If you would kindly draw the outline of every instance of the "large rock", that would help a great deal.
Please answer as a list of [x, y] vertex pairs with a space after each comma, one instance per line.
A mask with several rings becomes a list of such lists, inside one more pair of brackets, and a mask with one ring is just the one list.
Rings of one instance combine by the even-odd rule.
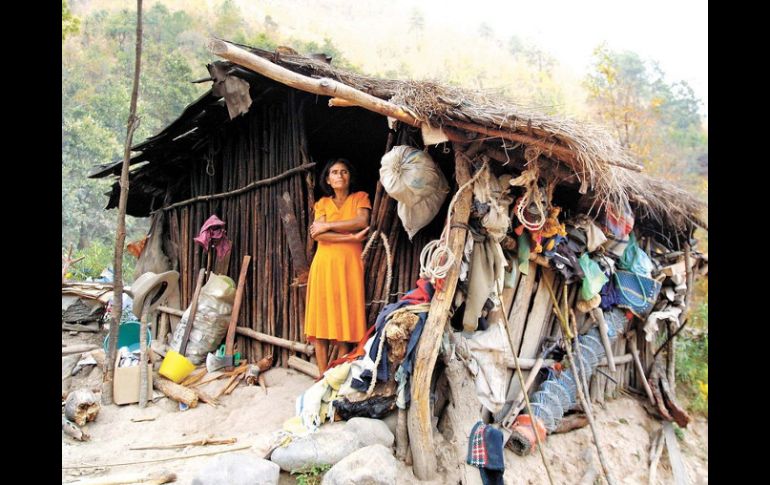
[[322, 427], [319, 431], [306, 437], [293, 440], [287, 447], [280, 447], [273, 451], [270, 459], [281, 467], [280, 468], [288, 472], [307, 469], [315, 465], [327, 464], [332, 466], [361, 447], [358, 437], [352, 432], [344, 428], [326, 429]]
[[80, 354], [72, 354], [70, 355], [62, 356], [62, 381], [64, 381], [70, 377], [73, 369], [77, 363], [80, 359]]
[[359, 441], [361, 447], [379, 444], [389, 447], [393, 446], [395, 437], [388, 427], [386, 423], [381, 420], [361, 417], [357, 417], [347, 420], [346, 429], [356, 435]]
[[280, 466], [280, 468], [288, 472], [309, 469], [313, 466], [324, 464], [333, 465], [357, 450], [372, 445], [378, 444], [389, 448], [393, 446], [395, 437], [382, 420], [356, 417], [346, 422], [336, 422], [323, 425], [318, 431], [306, 437], [294, 439], [288, 446], [278, 448], [272, 453], [271, 460]]
[[191, 485], [278, 485], [280, 469], [275, 463], [245, 453], [223, 455], [213, 458], [204, 465], [193, 480]]
[[394, 435], [396, 434], [398, 419], [398, 409], [396, 409], [383, 418], [382, 420], [387, 426], [391, 433]]
[[322, 485], [396, 485], [397, 463], [390, 448], [379, 444], [374, 444], [360, 449], [340, 461], [329, 470], [324, 476]]

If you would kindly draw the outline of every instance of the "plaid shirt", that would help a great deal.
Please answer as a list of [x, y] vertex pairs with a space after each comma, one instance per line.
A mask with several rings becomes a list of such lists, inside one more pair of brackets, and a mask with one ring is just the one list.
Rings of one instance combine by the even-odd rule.
[[489, 459], [484, 437], [484, 430], [488, 426], [479, 421], [474, 427], [471, 433], [469, 444], [469, 453], [467, 459], [468, 464], [478, 467], [486, 467]]

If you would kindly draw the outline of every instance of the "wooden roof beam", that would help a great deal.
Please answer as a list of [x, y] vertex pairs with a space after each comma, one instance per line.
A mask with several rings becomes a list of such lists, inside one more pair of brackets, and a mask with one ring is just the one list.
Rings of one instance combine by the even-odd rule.
[[290, 87], [311, 93], [336, 98], [340, 98], [352, 104], [386, 116], [391, 117], [413, 126], [418, 126], [422, 123], [402, 108], [388, 101], [370, 95], [332, 79], [326, 78], [315, 79], [294, 72], [271, 62], [246, 50], [219, 39], [213, 39], [208, 44], [209, 50], [214, 54]]
[[[446, 124], [460, 128], [489, 136], [497, 137], [539, 148], [548, 155], [559, 159], [570, 165], [576, 172], [583, 171], [573, 152], [569, 149], [555, 143], [549, 143], [545, 141], [531, 136], [499, 130], [493, 129], [478, 125], [459, 121], [450, 120], [445, 122]], [[618, 161], [606, 161], [605, 163], [638, 172], [642, 172], [643, 167], [639, 165]]]

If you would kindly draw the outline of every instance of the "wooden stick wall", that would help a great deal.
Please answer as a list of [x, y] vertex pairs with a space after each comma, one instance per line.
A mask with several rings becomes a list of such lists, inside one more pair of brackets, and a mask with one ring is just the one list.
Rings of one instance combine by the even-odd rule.
[[[302, 239], [306, 238], [309, 212], [305, 173], [296, 173], [278, 182], [221, 200], [197, 202], [169, 211], [169, 228], [178, 227], [178, 253], [182, 305], [189, 305], [194, 275], [206, 263], [204, 250], [193, 241], [204, 221], [213, 214], [217, 214], [227, 225], [228, 236], [234, 245], [227, 261], [217, 261], [216, 269], [237, 280], [241, 257], [246, 254], [253, 256], [246, 286], [246, 295], [240, 310], [239, 324], [257, 331], [295, 341], [302, 341], [304, 309], [304, 287], [291, 286], [294, 272], [279, 214], [279, 197], [287, 191], [295, 202], [294, 210]], [[297, 92], [287, 91], [284, 99], [259, 106], [255, 113], [235, 119], [214, 136], [204, 159], [196, 162], [190, 182], [190, 197], [234, 190], [255, 181], [273, 177], [304, 163], [300, 148], [306, 145], [303, 118], [298, 112]], [[260, 343], [248, 337], [238, 335], [237, 347], [244, 358], [255, 361], [272, 352], [277, 362], [286, 365], [290, 351]]]
[[[298, 173], [273, 184], [220, 200], [194, 202], [168, 211], [171, 243], [176, 242], [182, 306], [189, 305], [194, 284], [193, 277], [206, 262], [204, 250], [192, 240], [207, 218], [215, 213], [225, 222], [233, 247], [227, 262], [217, 261], [215, 268], [236, 280], [241, 258], [246, 254], [253, 256], [238, 324], [266, 334], [304, 343], [304, 319], [306, 286], [292, 285], [295, 273], [279, 213], [279, 199], [285, 191], [290, 194], [301, 238], [307, 241], [308, 255], [311, 261], [313, 243], [307, 233], [315, 200], [313, 174]], [[196, 162], [187, 197], [232, 191], [255, 181], [273, 177], [310, 160], [303, 110], [307, 96], [288, 90], [284, 99], [260, 106], [255, 113], [235, 119], [213, 138], [205, 158]], [[373, 325], [381, 308], [413, 287], [419, 275], [419, 252], [437, 234], [420, 233], [410, 242], [396, 214], [396, 204], [378, 182], [374, 197], [370, 234], [378, 230], [387, 236], [393, 258], [390, 294], [385, 294], [387, 265], [385, 249], [378, 236], [364, 260], [367, 325]], [[285, 366], [292, 352], [238, 334], [237, 347], [244, 357], [253, 362], [271, 352], [278, 363]], [[394, 137], [391, 133], [382, 154], [393, 146]]]

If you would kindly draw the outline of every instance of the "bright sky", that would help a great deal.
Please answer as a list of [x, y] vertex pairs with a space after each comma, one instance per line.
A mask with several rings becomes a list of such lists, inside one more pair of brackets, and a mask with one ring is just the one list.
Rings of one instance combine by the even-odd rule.
[[581, 73], [585, 72], [590, 64], [592, 52], [603, 41], [614, 51], [630, 50], [638, 53], [643, 59], [657, 61], [670, 82], [685, 80], [703, 102], [703, 114], [708, 114], [708, 5], [706, 0], [648, 0], [638, 1], [616, 0], [464, 0], [423, 0], [419, 2], [405, 2], [420, 9], [428, 21], [446, 22], [459, 29], [477, 32], [480, 24], [485, 21], [494, 31], [497, 38], [506, 40], [515, 35], [535, 43], [555, 57], [563, 64]]

